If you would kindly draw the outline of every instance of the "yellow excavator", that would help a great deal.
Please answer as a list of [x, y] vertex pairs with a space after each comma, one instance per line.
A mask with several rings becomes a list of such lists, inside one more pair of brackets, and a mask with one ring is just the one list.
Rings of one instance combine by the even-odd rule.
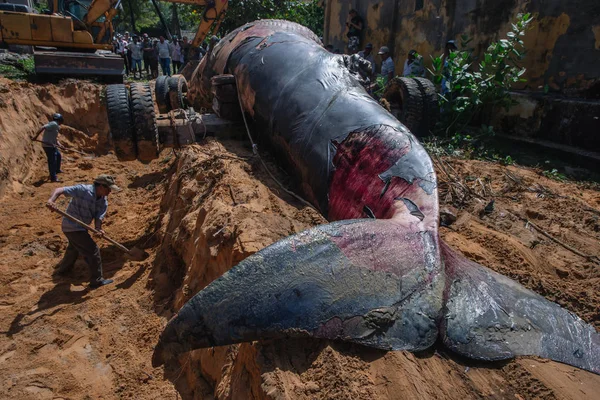
[[[50, 0], [48, 14], [39, 14], [31, 7], [30, 0], [0, 0], [0, 45], [12, 45], [31, 46], [34, 50], [35, 73], [44, 74], [103, 76], [122, 79], [124, 63], [121, 57], [111, 52], [113, 48], [112, 42], [114, 31], [112, 20], [117, 14], [122, 0]], [[228, 0], [162, 0], [168, 2], [204, 6], [205, 8], [200, 26], [192, 43], [192, 48], [197, 48], [211, 30], [216, 33], [225, 15]]]

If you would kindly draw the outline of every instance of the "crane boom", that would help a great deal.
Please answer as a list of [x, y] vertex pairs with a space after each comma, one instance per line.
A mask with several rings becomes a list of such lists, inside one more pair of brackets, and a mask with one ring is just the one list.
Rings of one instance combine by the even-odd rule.
[[204, 10], [202, 15], [202, 19], [195, 36], [191, 44], [194, 47], [198, 47], [204, 40], [210, 32], [216, 34], [225, 16], [228, 5], [228, 0], [161, 0], [168, 2], [173, 3], [203, 6]]

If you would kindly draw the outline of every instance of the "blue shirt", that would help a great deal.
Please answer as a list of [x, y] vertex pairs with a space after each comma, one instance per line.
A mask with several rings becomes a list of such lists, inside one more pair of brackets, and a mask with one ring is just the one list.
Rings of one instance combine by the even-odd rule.
[[381, 71], [381, 76], [383, 76], [386, 80], [386, 82], [388, 78], [388, 74], [391, 72], [393, 78], [395, 68], [391, 57], [388, 57], [387, 59], [382, 62]]
[[[65, 212], [87, 224], [91, 223], [94, 218], [97, 221], [102, 221], [107, 211], [108, 202], [106, 197], [97, 198], [95, 188], [93, 184], [89, 185], [78, 185], [65, 187], [63, 193], [64, 195], [72, 198]], [[63, 217], [62, 224], [62, 228], [63, 232], [85, 231], [86, 229], [78, 224]]]

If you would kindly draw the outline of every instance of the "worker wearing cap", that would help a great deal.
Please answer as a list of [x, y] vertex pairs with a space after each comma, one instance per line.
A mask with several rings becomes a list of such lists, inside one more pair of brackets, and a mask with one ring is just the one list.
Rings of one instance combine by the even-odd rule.
[[422, 63], [422, 57], [414, 50], [410, 50], [407, 58], [404, 65], [403, 72], [403, 77], [425, 77], [425, 70]]
[[[91, 185], [77, 185], [55, 189], [46, 206], [52, 210], [57, 208], [55, 202], [59, 196], [64, 195], [72, 198], [65, 213], [89, 225], [94, 220], [96, 230], [103, 234], [102, 223], [107, 211], [108, 205], [107, 196], [114, 190], [119, 191], [112, 176], [103, 174], [98, 176]], [[64, 275], [71, 271], [77, 259], [79, 254], [83, 255], [90, 269], [90, 287], [95, 288], [112, 283], [112, 279], [103, 279], [102, 262], [99, 248], [89, 234], [86, 228], [64, 217], [62, 223], [62, 229], [69, 243], [62, 261], [56, 266], [56, 274]]]
[[381, 70], [380, 76], [384, 78], [386, 83], [394, 78], [395, 68], [394, 63], [390, 55], [389, 47], [385, 46], [382, 46], [378, 53], [381, 57], [382, 61]]
[[374, 57], [372, 51], [373, 47], [372, 43], [367, 43], [367, 44], [364, 49], [358, 53], [359, 56], [364, 59], [370, 62], [371, 64], [371, 75], [375, 75], [375, 62]]
[[58, 137], [60, 126], [64, 121], [63, 116], [58, 113], [54, 113], [52, 119], [52, 121], [42, 126], [35, 135], [31, 137], [32, 141], [38, 140], [39, 135], [43, 132], [42, 140], [42, 146], [46, 154], [47, 158], [49, 173], [51, 182], [60, 182], [56, 175], [61, 172], [61, 165], [62, 157], [58, 147], [61, 146], [58, 140]]

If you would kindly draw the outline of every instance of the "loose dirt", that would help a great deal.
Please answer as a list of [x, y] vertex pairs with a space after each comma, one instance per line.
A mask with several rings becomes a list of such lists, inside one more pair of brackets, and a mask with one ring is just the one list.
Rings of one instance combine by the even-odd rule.
[[[437, 348], [423, 354], [378, 351], [344, 343], [302, 339], [273, 340], [200, 350], [182, 356], [173, 369], [152, 368], [150, 360], [158, 336], [169, 317], [194, 294], [244, 258], [279, 239], [325, 221], [315, 210], [300, 204], [274, 185], [243, 141], [211, 139], [176, 153], [167, 149], [152, 163], [118, 162], [107, 145], [107, 127], [100, 86], [78, 82], [39, 87], [0, 79], [0, 191], [0, 332], [0, 399], [111, 399], [115, 398], [323, 399], [426, 398], [449, 399], [492, 398], [595, 399], [600, 391], [600, 376], [547, 360], [526, 358], [500, 363], [474, 363]], [[585, 253], [600, 255], [600, 191], [589, 185], [553, 181], [530, 169], [484, 162], [447, 159], [444, 168], [457, 177], [450, 179], [439, 169], [441, 198], [457, 221], [440, 231], [445, 240], [470, 258], [516, 280], [600, 328], [600, 266], [573, 253], [536, 232], [521, 219], [528, 219], [557, 239]], [[94, 159], [64, 152], [63, 185], [89, 182], [99, 173], [114, 174], [123, 191], [110, 195], [105, 231], [128, 247], [143, 247], [150, 255], [144, 262], [130, 261], [112, 245], [101, 243], [105, 274], [116, 283], [93, 291], [87, 289], [87, 265], [80, 259], [72, 276], [60, 278], [52, 274], [67, 245], [60, 229], [60, 218], [43, 207], [57, 184], [48, 182], [44, 153], [26, 139], [54, 110], [65, 113], [64, 144], [98, 155]], [[267, 163], [279, 178], [293, 187], [274, 163]], [[469, 196], [462, 201], [461, 186], [469, 186]]]

